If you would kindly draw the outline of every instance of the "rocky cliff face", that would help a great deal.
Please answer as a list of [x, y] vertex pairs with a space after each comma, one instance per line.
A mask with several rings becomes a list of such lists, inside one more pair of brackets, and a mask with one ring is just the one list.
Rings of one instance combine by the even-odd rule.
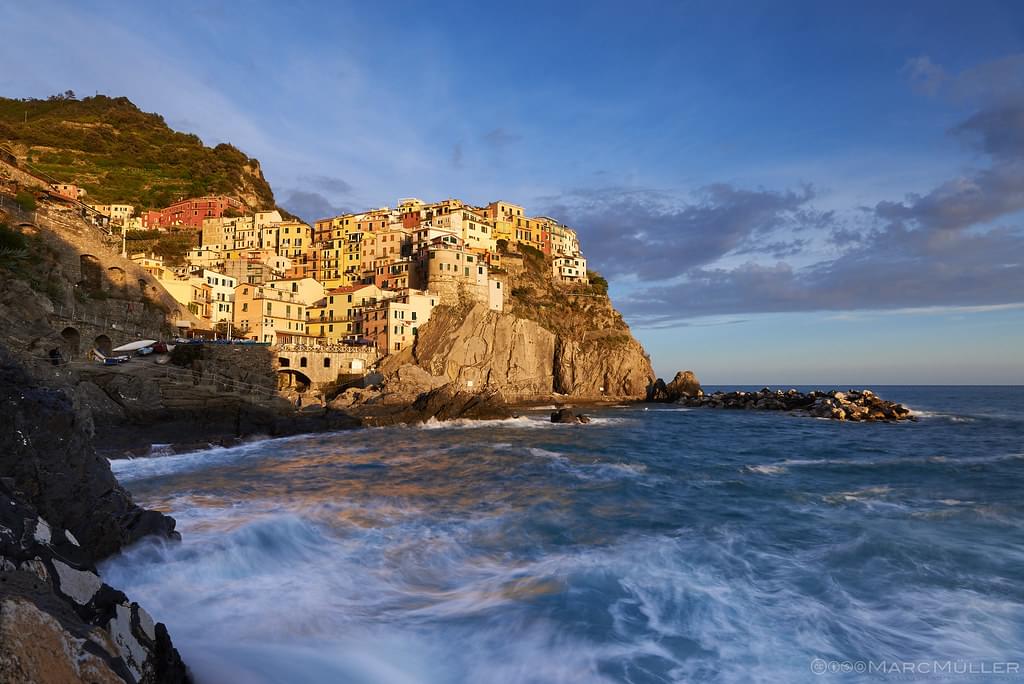
[[[655, 378], [648, 356], [608, 297], [604, 280], [594, 274], [594, 284], [559, 284], [552, 279], [552, 260], [536, 250], [511, 251], [507, 244], [498, 243], [509, 267], [494, 269], [495, 275], [504, 280], [507, 297], [503, 313], [491, 311], [481, 304], [437, 307], [428, 323], [419, 329], [419, 336], [412, 350], [388, 358], [382, 369], [389, 382], [385, 384], [385, 396], [406, 397], [450, 381], [461, 389], [496, 390], [509, 401], [557, 398], [559, 394], [581, 399], [613, 398], [644, 399]], [[412, 373], [401, 374], [400, 368], [409, 364], [425, 370], [433, 381]]]
[[561, 394], [588, 397], [608, 396], [634, 398], [644, 398], [653, 378], [653, 370], [641, 344], [630, 335], [621, 333], [603, 334], [599, 331], [593, 331], [597, 334], [585, 335], [579, 339], [560, 336], [557, 341], [554, 363], [554, 390]]
[[422, 328], [413, 352], [415, 363], [435, 377], [441, 377], [462, 387], [477, 389], [496, 386], [509, 401], [549, 395], [553, 387], [553, 364], [555, 352], [555, 336], [535, 322], [492, 311], [478, 304], [465, 312], [447, 307], [436, 310], [428, 324]]
[[[654, 376], [642, 346], [626, 331], [580, 331], [579, 335], [554, 333], [539, 323], [507, 313], [491, 311], [478, 303], [469, 308], [439, 307], [423, 327], [411, 352], [390, 357], [382, 369], [390, 379], [394, 393], [407, 395], [436, 386], [437, 381], [450, 382], [461, 388], [498, 391], [508, 401], [524, 401], [548, 398], [554, 393], [589, 399], [605, 397], [644, 398]], [[427, 371], [435, 382], [416, 381], [414, 389], [405, 387], [410, 373], [402, 368], [409, 363]]]

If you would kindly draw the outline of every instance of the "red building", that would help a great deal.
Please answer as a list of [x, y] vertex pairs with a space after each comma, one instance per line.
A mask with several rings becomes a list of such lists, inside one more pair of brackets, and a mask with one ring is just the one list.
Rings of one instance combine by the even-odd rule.
[[141, 224], [143, 229], [147, 230], [160, 228], [161, 222], [162, 215], [160, 211], [147, 210], [140, 213]]
[[227, 210], [231, 209], [242, 212], [244, 208], [240, 201], [226, 196], [207, 196], [199, 198], [184, 199], [160, 210], [159, 227], [188, 227], [198, 230], [202, 228], [203, 219], [221, 217]]

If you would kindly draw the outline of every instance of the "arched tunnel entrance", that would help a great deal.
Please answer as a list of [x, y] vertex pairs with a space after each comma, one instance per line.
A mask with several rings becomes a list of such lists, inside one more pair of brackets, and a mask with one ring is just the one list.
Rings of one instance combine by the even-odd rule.
[[281, 369], [277, 371], [278, 381], [278, 389], [281, 391], [292, 390], [302, 395], [309, 390], [312, 384], [310, 378], [304, 374], [294, 369]]
[[77, 329], [69, 326], [64, 329], [61, 333], [61, 337], [63, 341], [62, 348], [63, 353], [66, 359], [74, 359], [79, 355], [80, 351], [81, 336]]
[[94, 348], [105, 356], [110, 356], [112, 349], [112, 341], [107, 335], [101, 334], [94, 339]]

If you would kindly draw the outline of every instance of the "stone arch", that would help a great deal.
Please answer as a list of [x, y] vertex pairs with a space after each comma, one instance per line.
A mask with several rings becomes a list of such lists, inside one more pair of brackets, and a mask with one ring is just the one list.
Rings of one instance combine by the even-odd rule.
[[71, 359], [77, 357], [80, 351], [81, 336], [79, 332], [76, 328], [69, 326], [64, 329], [61, 333], [63, 351], [66, 358]]
[[279, 390], [293, 390], [300, 394], [307, 392], [312, 386], [312, 382], [308, 376], [294, 369], [283, 369], [277, 371]]
[[94, 348], [107, 357], [111, 354], [112, 346], [112, 340], [105, 334], [101, 334], [94, 339]]
[[89, 254], [82, 254], [80, 257], [80, 278], [79, 285], [85, 289], [94, 292], [102, 290], [103, 272], [100, 260], [96, 256]]
[[117, 266], [112, 266], [107, 269], [108, 277], [112, 284], [118, 287], [124, 286], [126, 282], [126, 275], [124, 269]]

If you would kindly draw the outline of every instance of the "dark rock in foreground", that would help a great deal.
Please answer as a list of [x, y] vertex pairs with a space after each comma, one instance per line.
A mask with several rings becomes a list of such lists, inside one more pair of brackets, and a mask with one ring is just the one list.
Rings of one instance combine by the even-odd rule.
[[715, 408], [782, 411], [798, 412], [816, 417], [859, 422], [877, 421], [890, 422], [905, 420], [916, 420], [910, 409], [898, 403], [881, 399], [870, 390], [828, 391], [813, 391], [805, 393], [792, 389], [786, 391], [764, 388], [756, 392], [737, 391], [731, 392], [717, 392], [707, 395], [684, 398], [677, 402], [685, 406]]
[[147, 511], [134, 504], [129, 494], [117, 482], [106, 459], [96, 454], [69, 398], [63, 391], [42, 386], [6, 353], [0, 350], [0, 415], [4, 415], [4, 424], [0, 431], [0, 476], [10, 478], [11, 487], [23, 493], [25, 502], [37, 510], [49, 523], [72, 532], [88, 555], [87, 561], [95, 563], [150, 534], [176, 540], [175, 520], [156, 511]]
[[144, 682], [178, 684], [190, 681], [188, 673], [163, 624], [155, 622], [144, 609], [121, 592], [103, 583], [89, 559], [93, 555], [72, 533], [45, 520], [11, 488], [9, 478], [0, 478], [0, 682], [82, 681], [87, 682]]
[[5, 417], [0, 432], [0, 682], [57, 681], [177, 683], [190, 681], [186, 670], [165, 629], [122, 593], [104, 584], [95, 571], [96, 562], [151, 534], [169, 540], [178, 539], [173, 518], [137, 506], [113, 476], [108, 462], [96, 454], [71, 399], [62, 390], [44, 387], [0, 347], [0, 413]]
[[552, 423], [571, 424], [584, 424], [590, 422], [590, 418], [583, 414], [578, 414], [567, 408], [561, 408], [550, 413], [550, 419]]

